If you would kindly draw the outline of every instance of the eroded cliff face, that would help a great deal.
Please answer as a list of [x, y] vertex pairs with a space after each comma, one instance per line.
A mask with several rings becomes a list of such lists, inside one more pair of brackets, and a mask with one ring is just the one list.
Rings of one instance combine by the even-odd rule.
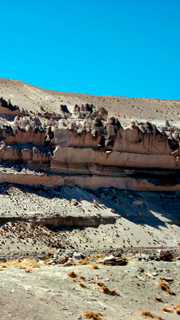
[[177, 127], [173, 127], [166, 121], [165, 126], [160, 128], [149, 122], [131, 122], [124, 128], [118, 118], [108, 117], [108, 112], [103, 108], [97, 108], [92, 104], [78, 105], [70, 108], [66, 105], [60, 105], [59, 113], [52, 113], [42, 110], [36, 114], [12, 105], [11, 100], [7, 101], [1, 98], [0, 103], [0, 159], [1, 163], [0, 174], [0, 181], [29, 184], [43, 184], [47, 185], [76, 184], [81, 186], [94, 188], [111, 186], [128, 189], [150, 190], [176, 190], [180, 189], [178, 174], [180, 167], [179, 157], [180, 153], [179, 145], [180, 131]]

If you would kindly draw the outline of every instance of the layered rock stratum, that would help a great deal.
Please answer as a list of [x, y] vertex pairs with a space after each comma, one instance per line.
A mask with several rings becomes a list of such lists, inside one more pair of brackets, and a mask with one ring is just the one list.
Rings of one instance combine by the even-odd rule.
[[179, 158], [180, 154], [179, 143], [180, 134], [179, 119], [179, 112], [180, 102], [176, 101], [148, 99], [137, 99], [121, 97], [108, 97], [59, 92], [42, 89], [26, 84], [20, 81], [1, 79], [0, 84], [1, 95], [0, 104], [0, 181], [3, 182], [33, 185], [40, 185], [57, 186], [61, 185], [78, 186], [88, 188], [111, 187], [132, 190], [179, 190], [180, 186], [179, 176], [180, 162]]

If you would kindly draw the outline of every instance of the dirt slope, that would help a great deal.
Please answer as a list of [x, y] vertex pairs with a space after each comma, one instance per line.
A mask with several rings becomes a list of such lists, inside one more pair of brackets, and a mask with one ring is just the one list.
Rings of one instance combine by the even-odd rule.
[[18, 80], [6, 79], [0, 79], [0, 93], [6, 100], [11, 99], [12, 104], [16, 104], [21, 107], [34, 112], [39, 111], [41, 106], [47, 111], [58, 112], [60, 104], [67, 104], [68, 108], [77, 104], [91, 103], [97, 107], [105, 107], [108, 111], [110, 116], [115, 116], [114, 115], [120, 119], [126, 119], [145, 120], [162, 122], [166, 119], [173, 121], [173, 123], [180, 120], [180, 100], [163, 100], [159, 99], [137, 98], [103, 96], [64, 92], [58, 91], [54, 91], [40, 88], [30, 85]]

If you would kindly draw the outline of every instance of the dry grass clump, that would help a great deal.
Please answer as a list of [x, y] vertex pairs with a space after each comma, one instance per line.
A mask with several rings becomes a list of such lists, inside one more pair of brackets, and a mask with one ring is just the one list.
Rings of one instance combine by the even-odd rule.
[[32, 271], [32, 269], [26, 268], [25, 271], [27, 273], [31, 273]]
[[176, 310], [176, 312], [179, 316], [180, 314], [180, 308], [179, 306]]
[[18, 268], [22, 267], [26, 268], [24, 267], [33, 268], [38, 268], [40, 267], [40, 263], [38, 263], [32, 259], [28, 258], [24, 259], [20, 261], [16, 260], [11, 260], [1, 264], [0, 263], [0, 267], [5, 268], [9, 266], [12, 266]]
[[75, 272], [74, 271], [70, 271], [67, 275], [72, 278], [76, 278], [77, 276]]
[[145, 316], [150, 318], [154, 318], [153, 314], [149, 311], [147, 310], [142, 310], [141, 313], [142, 316]]
[[79, 261], [78, 265], [85, 265], [90, 264], [90, 262], [88, 258], [83, 259], [80, 263]]
[[104, 284], [103, 282], [96, 282], [97, 285], [101, 287], [105, 285]]
[[67, 275], [73, 279], [73, 281], [80, 285], [82, 288], [86, 288], [85, 283], [82, 281], [80, 280], [85, 280], [85, 277], [80, 275], [80, 276], [75, 273], [74, 271], [70, 271]]
[[98, 259], [106, 257], [105, 256], [105, 254], [103, 253], [99, 254], [94, 254], [90, 256], [90, 258], [98, 260], [96, 259]]
[[96, 282], [97, 285], [100, 286], [101, 290], [106, 294], [113, 295], [117, 295], [116, 290], [117, 289], [113, 289], [111, 290], [102, 282]]
[[94, 312], [90, 310], [87, 310], [85, 311], [81, 314], [87, 318], [87, 319], [100, 320], [102, 319], [100, 318], [104, 315], [100, 312]]
[[173, 313], [174, 312], [174, 308], [167, 304], [168, 305], [166, 305], [161, 309], [164, 311], [169, 313]]
[[77, 281], [77, 282], [81, 287], [86, 288], [86, 287], [83, 281]]
[[172, 295], [175, 295], [175, 293], [171, 290], [167, 281], [163, 280], [161, 281], [160, 281], [158, 286], [164, 291]]
[[151, 313], [150, 311], [146, 310], [141, 310], [141, 316], [145, 316], [150, 318], [162, 320], [162, 317]]
[[80, 263], [79, 261], [78, 265], [89, 265], [87, 264], [93, 265], [91, 266], [95, 269], [98, 269], [98, 265], [94, 262], [89, 261], [89, 260], [90, 259], [87, 258], [83, 259]]
[[166, 304], [162, 309], [164, 311], [170, 313], [176, 312], [179, 316], [180, 314], [180, 304], [176, 304], [178, 305], [175, 307], [169, 306], [171, 305]]

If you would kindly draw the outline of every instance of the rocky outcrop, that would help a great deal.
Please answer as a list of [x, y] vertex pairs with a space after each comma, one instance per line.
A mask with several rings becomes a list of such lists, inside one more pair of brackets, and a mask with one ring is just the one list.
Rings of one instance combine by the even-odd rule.
[[[114, 117], [108, 118], [108, 113], [105, 108], [98, 109], [89, 104], [79, 106], [75, 104], [74, 108], [61, 104], [59, 114], [47, 113], [43, 109], [37, 114], [23, 110], [0, 98], [1, 117], [0, 126], [0, 158], [1, 164], [0, 181], [31, 184], [46, 184], [50, 185], [65, 184], [77, 184], [82, 186], [95, 188], [103, 186], [114, 186], [119, 188], [153, 190], [159, 188], [163, 190], [178, 190], [180, 182], [178, 176], [180, 165], [179, 157], [180, 153], [179, 143], [180, 129], [173, 127], [166, 120], [165, 127], [157, 127], [150, 123], [130, 122], [128, 127], [123, 127], [119, 120]], [[15, 167], [13, 173], [2, 168]]]
[[114, 224], [119, 217], [118, 215], [103, 216], [99, 215], [99, 214], [92, 216], [87, 217], [71, 216], [73, 215], [67, 216], [62, 216], [62, 214], [60, 214], [55, 216], [51, 215], [47, 217], [38, 217], [38, 215], [33, 216], [35, 217], [30, 216], [20, 217], [19, 216], [15, 217], [8, 216], [4, 217], [0, 217], [0, 223], [14, 222], [19, 221], [30, 222], [31, 226], [31, 228], [34, 228], [39, 225], [46, 226], [58, 226], [60, 225], [66, 227], [97, 227], [101, 224]]

